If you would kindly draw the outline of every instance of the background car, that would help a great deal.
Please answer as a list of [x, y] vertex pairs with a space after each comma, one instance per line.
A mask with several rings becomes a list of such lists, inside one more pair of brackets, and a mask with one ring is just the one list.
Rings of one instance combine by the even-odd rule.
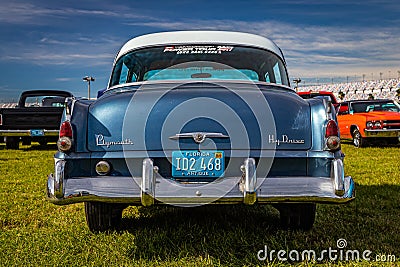
[[334, 106], [336, 108], [338, 108], [340, 104], [337, 100], [335, 96], [332, 92], [326, 91], [302, 91], [297, 93], [304, 99], [306, 99], [313, 98], [319, 96], [328, 96], [331, 102]]
[[0, 108], [0, 137], [4, 137], [7, 149], [18, 149], [21, 140], [25, 145], [29, 145], [33, 141], [39, 142], [42, 146], [50, 142], [56, 142], [58, 139], [60, 120], [65, 106], [65, 98], [74, 96], [70, 92], [55, 90], [30, 90], [22, 93], [17, 106], [12, 108]]
[[354, 146], [359, 147], [365, 146], [369, 143], [379, 143], [396, 144], [399, 142], [400, 134], [400, 107], [398, 103], [392, 100], [386, 99], [382, 99], [378, 100], [356, 100], [343, 102], [339, 110], [338, 120], [341, 136], [344, 139], [352, 139]]

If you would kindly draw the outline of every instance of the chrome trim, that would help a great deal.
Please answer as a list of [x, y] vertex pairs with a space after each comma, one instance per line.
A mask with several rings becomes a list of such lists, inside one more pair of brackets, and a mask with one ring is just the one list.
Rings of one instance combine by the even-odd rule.
[[147, 158], [143, 160], [142, 177], [114, 176], [76, 177], [65, 179], [64, 174], [65, 160], [56, 159], [56, 174], [48, 177], [47, 195], [50, 201], [60, 205], [88, 201], [99, 201], [121, 203], [136, 205], [150, 206], [154, 204], [184, 204], [188, 205], [211, 204], [237, 204], [242, 203], [251, 204], [255, 202], [268, 204], [269, 203], [305, 202], [326, 203], [344, 203], [355, 199], [355, 188], [353, 179], [349, 176], [344, 178], [343, 163], [339, 158], [332, 162], [332, 177], [269, 177], [265, 179], [261, 176], [257, 179], [254, 159], [250, 158], [245, 160], [243, 167], [244, 176], [242, 182], [238, 183], [240, 177], [226, 177], [215, 180], [213, 187], [205, 187], [201, 184], [184, 184], [164, 178], [157, 174], [157, 168], [151, 159]]
[[[30, 131], [31, 130], [0, 130], [0, 136], [31, 136]], [[59, 130], [45, 130], [44, 128], [44, 135], [42, 136], [38, 136], [36, 137], [51, 136], [58, 136], [59, 134]]]
[[200, 132], [192, 132], [190, 133], [180, 133], [169, 137], [169, 139], [175, 140], [179, 140], [181, 138], [193, 138], [193, 140], [197, 143], [201, 143], [207, 138], [228, 138], [230, 137], [221, 133]]
[[95, 170], [98, 175], [104, 176], [109, 174], [111, 170], [111, 166], [107, 161], [103, 160], [102, 160], [98, 162], [95, 167]]
[[[345, 192], [343, 196], [339, 196], [335, 194], [333, 184], [330, 177], [270, 177], [262, 182], [257, 188], [257, 202], [261, 204], [297, 202], [334, 203], [345, 203], [351, 201], [355, 198], [354, 180], [349, 176], [345, 178]], [[142, 191], [140, 185], [141, 177], [129, 177], [101, 176], [88, 178], [86, 177], [77, 177], [65, 180], [65, 195], [59, 198], [49, 197], [49, 200], [55, 204], [61, 205], [89, 201], [99, 201], [119, 203], [124, 203], [132, 205], [142, 205], [141, 195]], [[222, 197], [216, 200], [211, 197], [204, 196], [207, 192], [201, 189], [197, 191], [196, 186], [190, 185], [185, 185], [185, 188], [192, 189], [193, 195], [180, 197], [172, 196], [159, 196], [155, 199], [154, 204], [179, 203], [230, 204], [238, 204], [243, 203], [243, 193], [239, 190], [239, 186], [234, 187]], [[157, 179], [157, 190], [173, 183], [171, 180]], [[227, 184], [231, 180], [237, 181], [237, 177], [225, 178]], [[200, 197], [198, 191], [202, 193]]]
[[49, 199], [54, 200], [62, 199], [64, 196], [64, 174], [66, 161], [64, 160], [56, 159], [55, 162], [55, 175], [51, 174], [48, 176], [47, 189], [47, 195]]
[[57, 141], [57, 147], [60, 152], [68, 152], [72, 147], [73, 141], [69, 137], [63, 136], [64, 137], [60, 137]]
[[335, 194], [339, 196], [343, 196], [345, 192], [345, 184], [344, 167], [343, 163], [341, 159], [334, 159], [331, 164], [331, 176], [333, 180], [334, 190], [335, 190]]
[[249, 158], [244, 161], [244, 175], [245, 179], [244, 180], [243, 201], [246, 204], [251, 205], [255, 203], [257, 199], [256, 190], [257, 179], [256, 174], [256, 164], [254, 158]]
[[364, 130], [366, 138], [367, 137], [374, 137], [383, 138], [387, 138], [394, 137], [392, 138], [400, 137], [400, 129], [376, 129], [374, 130], [366, 129]]
[[153, 165], [153, 161], [151, 159], [147, 158], [143, 160], [142, 172], [141, 191], [141, 202], [143, 206], [150, 206], [154, 204], [155, 196], [155, 184], [156, 184], [154, 172], [155, 169]]

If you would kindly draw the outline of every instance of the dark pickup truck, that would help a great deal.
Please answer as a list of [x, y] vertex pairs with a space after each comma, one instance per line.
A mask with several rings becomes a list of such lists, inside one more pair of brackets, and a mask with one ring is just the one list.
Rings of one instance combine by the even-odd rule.
[[57, 142], [60, 123], [65, 103], [65, 98], [74, 96], [70, 93], [65, 91], [53, 90], [32, 90], [23, 92], [20, 97], [18, 104], [15, 108], [0, 108], [0, 139], [4, 139], [7, 149], [18, 149], [21, 140], [23, 144], [28, 145], [33, 141], [44, 145], [50, 142]]

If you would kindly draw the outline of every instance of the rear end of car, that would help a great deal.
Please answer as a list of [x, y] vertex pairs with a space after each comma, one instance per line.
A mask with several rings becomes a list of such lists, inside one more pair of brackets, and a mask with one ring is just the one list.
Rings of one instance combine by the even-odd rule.
[[[250, 109], [230, 92], [228, 83], [224, 87], [195, 83], [182, 85], [160, 99], [149, 114], [142, 116], [143, 110], [135, 108], [137, 103], [153, 100], [158, 88], [144, 91], [140, 97], [135, 90], [105, 97], [95, 102], [85, 101], [76, 101], [70, 104], [74, 112], [61, 126], [58, 152], [55, 157], [55, 173], [49, 177], [48, 196], [55, 204], [66, 204], [79, 202], [98, 203], [109, 208], [105, 203], [109, 203], [119, 208], [125, 205], [139, 205], [148, 206], [159, 204], [190, 206], [209, 204], [273, 204], [284, 213], [291, 214], [290, 209], [305, 209], [305, 219], [315, 215], [315, 203], [344, 203], [354, 199], [354, 184], [351, 178], [344, 175], [343, 158], [332, 106], [328, 106], [329, 102], [316, 99], [305, 101], [291, 91], [264, 87], [261, 92], [269, 104], [269, 109], [254, 111], [258, 107]], [[214, 110], [221, 110], [220, 102], [208, 101], [195, 105], [191, 103], [183, 110], [198, 116], [179, 130], [175, 123], [183, 118], [169, 117], [172, 109], [181, 105], [185, 99], [195, 98], [199, 101], [209, 94], [234, 110], [231, 115], [219, 119]], [[243, 127], [223, 127], [220, 125], [234, 125], [237, 115], [243, 122]], [[251, 94], [258, 98], [258, 93], [243, 90], [251, 103]], [[309, 228], [307, 221], [298, 227]], [[219, 121], [206, 119], [212, 116]], [[194, 114], [187, 108], [195, 109]], [[262, 116], [270, 112], [272, 116]]]
[[[286, 71], [279, 48], [272, 53], [262, 49], [265, 59], [260, 60], [259, 50], [231, 44], [236, 40], [232, 39], [224, 45], [190, 43], [184, 46], [160, 45], [136, 52], [123, 47], [117, 57], [109, 88], [102, 97], [95, 101], [70, 101], [64, 115], [58, 143], [59, 152], [55, 156], [55, 172], [48, 177], [47, 195], [50, 201], [60, 205], [81, 202], [85, 202], [86, 218], [91, 231], [102, 231], [112, 228], [121, 217], [122, 209], [128, 205], [150, 206], [155, 205], [174, 205], [188, 207], [210, 204], [273, 204], [280, 212], [282, 225], [293, 228], [310, 229], [314, 223], [316, 203], [344, 203], [354, 199], [354, 183], [351, 177], [345, 177], [338, 129], [334, 109], [330, 102], [325, 99], [301, 99], [289, 86]], [[179, 62], [180, 56], [196, 54], [197, 61]], [[243, 67], [258, 64], [264, 70], [259, 72]], [[210, 60], [209, 54], [216, 55], [228, 65]], [[160, 57], [158, 61], [147, 62], [152, 53]], [[136, 66], [157, 66], [144, 72]], [[205, 32], [203, 36], [221, 36], [218, 32]], [[241, 35], [223, 34], [224, 40]], [[240, 61], [243, 55], [248, 59]], [[137, 47], [140, 42], [134, 39]], [[258, 36], [253, 41], [258, 42]]]
[[72, 97], [71, 93], [63, 91], [45, 90], [31, 90], [22, 93], [17, 107], [11, 108], [5, 108], [0, 110], [1, 115], [0, 126], [0, 137], [5, 137], [6, 149], [18, 149], [20, 141], [25, 145], [29, 145], [33, 142], [39, 142], [42, 146], [50, 142], [56, 142], [58, 139], [58, 130], [64, 108], [65, 97]]

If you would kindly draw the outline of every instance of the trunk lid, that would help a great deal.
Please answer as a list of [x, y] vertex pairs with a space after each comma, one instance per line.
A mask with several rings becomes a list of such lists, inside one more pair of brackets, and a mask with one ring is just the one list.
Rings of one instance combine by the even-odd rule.
[[182, 84], [161, 83], [137, 90], [112, 93], [104, 96], [92, 104], [89, 109], [88, 120], [88, 151], [115, 151], [128, 150], [137, 151], [188, 150], [211, 149], [224, 150], [273, 149], [308, 150], [311, 146], [311, 123], [310, 108], [307, 102], [292, 91], [278, 86], [268, 85], [256, 85], [249, 83], [212, 83], [201, 82]]

